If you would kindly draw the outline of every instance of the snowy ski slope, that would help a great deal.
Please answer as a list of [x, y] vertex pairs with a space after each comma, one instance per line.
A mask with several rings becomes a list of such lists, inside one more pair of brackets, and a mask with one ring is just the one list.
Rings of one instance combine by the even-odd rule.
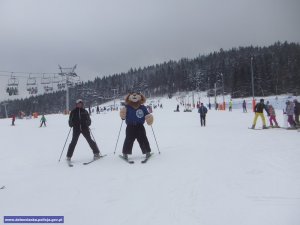
[[[170, 99], [161, 99], [164, 109], [154, 109], [154, 122], [153, 126], [162, 155], [158, 154], [151, 128], [145, 125], [154, 156], [145, 164], [140, 163], [142, 156], [138, 144], [134, 145], [133, 165], [127, 164], [118, 157], [121, 152], [125, 131], [125, 125], [122, 129], [116, 155], [112, 155], [121, 123], [117, 111], [99, 115], [93, 114], [91, 128], [102, 153], [109, 156], [87, 166], [81, 164], [92, 158], [92, 152], [83, 137], [80, 138], [74, 154], [74, 168], [69, 168], [65, 162], [66, 149], [61, 163], [57, 162], [69, 129], [67, 122], [68, 117], [63, 115], [46, 115], [48, 128], [38, 128], [40, 120], [16, 120], [16, 126], [12, 128], [10, 119], [0, 119], [0, 187], [6, 185], [5, 189], [0, 189], [0, 220], [3, 224], [3, 216], [64, 216], [65, 224], [72, 225], [200, 225], [300, 225], [300, 132], [282, 129], [254, 130], [247, 129], [252, 123], [253, 113], [242, 113], [242, 109], [234, 109], [232, 113], [212, 110], [207, 114], [207, 127], [201, 127], [197, 111], [189, 112], [173, 112], [177, 105], [176, 98]], [[279, 109], [278, 114], [279, 123], [282, 124], [282, 113]], [[261, 127], [260, 120], [256, 127]]]

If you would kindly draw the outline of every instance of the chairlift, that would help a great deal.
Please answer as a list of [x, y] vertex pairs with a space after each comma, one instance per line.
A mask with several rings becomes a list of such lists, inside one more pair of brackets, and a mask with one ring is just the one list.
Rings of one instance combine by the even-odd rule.
[[14, 76], [12, 74], [8, 81], [8, 87], [18, 87], [19, 83], [19, 80]]
[[29, 86], [28, 85], [27, 90], [31, 96], [32, 95], [39, 93], [38, 92], [38, 87], [36, 86]]
[[35, 77], [31, 77], [30, 73], [29, 75], [29, 78], [27, 80], [27, 90], [30, 95], [32, 95], [37, 94], [38, 90], [37, 82]]
[[73, 81], [68, 80], [67, 83], [68, 88], [69, 87], [73, 87], [74, 85]]
[[57, 84], [58, 89], [60, 90], [65, 89], [66, 85], [64, 82], [61, 82]]
[[51, 92], [52, 90], [53, 92], [53, 87], [51, 86], [44, 86], [44, 91], [47, 93]]
[[7, 87], [6, 91], [9, 95], [10, 96], [14, 95], [18, 95], [18, 88], [16, 87]]
[[49, 76], [45, 76], [45, 74], [43, 74], [43, 77], [41, 79], [41, 84], [44, 85], [48, 85], [52, 83], [51, 78]]
[[30, 73], [29, 76], [29, 78], [27, 80], [27, 86], [37, 85], [35, 84], [37, 84], [36, 79], [35, 77], [31, 77]]
[[76, 84], [80, 84], [81, 83], [80, 78], [81, 77], [77, 76], [73, 78], [73, 82]]
[[49, 93], [49, 92], [53, 91], [53, 84], [52, 80], [50, 76], [46, 76], [44, 73], [43, 76], [41, 79], [41, 83], [43, 86], [45, 93]]
[[57, 84], [61, 82], [61, 78], [56, 76], [55, 73], [52, 80], [52, 83]]
[[14, 75], [13, 77], [13, 73], [12, 73], [7, 85], [6, 91], [9, 95], [10, 96], [14, 95], [18, 95], [18, 89], [19, 81]]

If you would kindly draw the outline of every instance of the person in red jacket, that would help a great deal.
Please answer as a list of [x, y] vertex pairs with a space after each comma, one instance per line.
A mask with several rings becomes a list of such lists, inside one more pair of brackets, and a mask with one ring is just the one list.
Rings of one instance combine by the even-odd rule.
[[15, 115], [12, 115], [12, 126], [15, 126], [15, 119], [16, 119]]

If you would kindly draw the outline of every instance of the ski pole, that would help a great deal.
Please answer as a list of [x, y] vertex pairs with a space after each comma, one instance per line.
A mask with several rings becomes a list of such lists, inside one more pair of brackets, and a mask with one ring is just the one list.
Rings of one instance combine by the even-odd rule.
[[72, 127], [71, 127], [67, 136], [67, 138], [64, 144], [60, 157], [58, 161], [60, 162], [63, 152], [65, 148], [65, 146], [69, 137]]
[[155, 134], [153, 128], [151, 124], [151, 127], [153, 134], [157, 147], [159, 154], [161, 154], [161, 152], [160, 152], [159, 148]]
[[92, 137], [99, 151], [100, 155], [102, 155], [96, 141], [92, 132], [91, 129], [89, 129]]
[[118, 135], [118, 136], [115, 147], [114, 154], [116, 153], [117, 146], [120, 134], [123, 123], [124, 120], [122, 120], [120, 128]]

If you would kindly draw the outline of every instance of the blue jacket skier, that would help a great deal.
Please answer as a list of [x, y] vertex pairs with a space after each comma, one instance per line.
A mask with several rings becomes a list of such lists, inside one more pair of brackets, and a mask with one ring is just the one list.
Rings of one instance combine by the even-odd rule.
[[126, 130], [126, 137], [123, 146], [123, 157], [128, 160], [128, 155], [132, 154], [132, 149], [135, 139], [137, 139], [143, 154], [146, 154], [146, 157], [150, 157], [151, 148], [148, 140], [146, 135], [146, 131], [144, 126], [145, 120], [148, 125], [152, 125], [153, 121], [153, 115], [148, 112], [147, 108], [143, 105], [146, 99], [141, 93], [137, 92], [132, 92], [126, 96], [125, 103], [126, 103], [125, 107], [120, 110], [120, 115], [121, 119], [125, 120], [127, 125]]
[[198, 110], [198, 112], [200, 115], [201, 126], [206, 126], [206, 115], [208, 111], [207, 109], [203, 104], [202, 102]]

